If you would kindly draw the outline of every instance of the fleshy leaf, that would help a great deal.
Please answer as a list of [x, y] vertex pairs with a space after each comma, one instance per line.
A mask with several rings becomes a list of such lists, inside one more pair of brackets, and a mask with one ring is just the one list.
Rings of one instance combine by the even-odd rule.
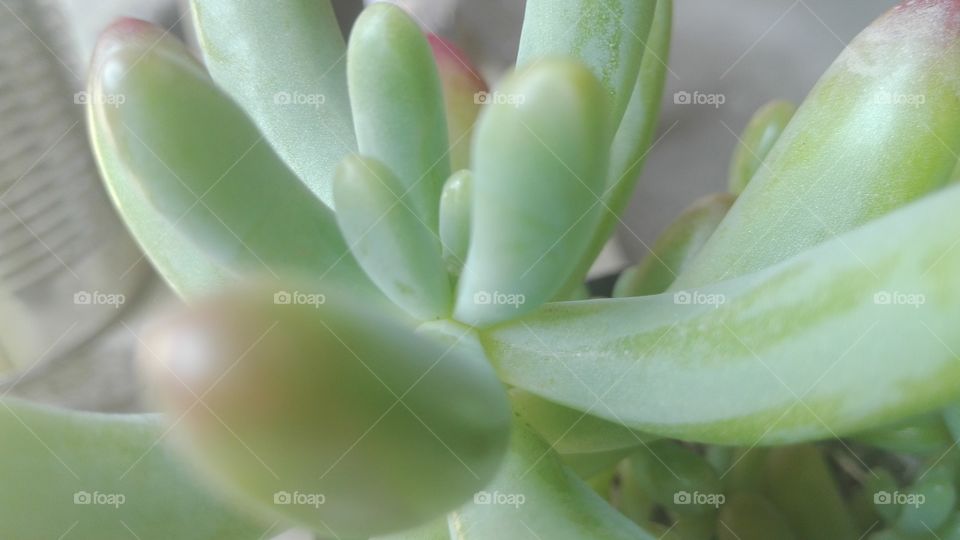
[[917, 418], [911, 418], [903, 422], [858, 434], [853, 437], [856, 441], [892, 452], [939, 457], [952, 446], [954, 442], [949, 430], [939, 412], [923, 415]]
[[328, 205], [332, 205], [332, 180], [334, 169], [344, 156], [357, 151], [346, 81], [345, 44], [329, 0], [285, 0], [281, 2], [265, 2], [253, 0], [191, 0], [193, 18], [208, 69], [215, 80], [253, 119], [277, 152], [310, 189]]
[[719, 540], [801, 540], [799, 536], [790, 528], [781, 512], [768, 500], [758, 493], [739, 493], [732, 496], [730, 501], [723, 507], [718, 520], [717, 532]]
[[474, 496], [474, 502], [454, 511], [449, 518], [452, 538], [456, 540], [479, 540], [535, 537], [559, 540], [581, 540], [587, 538], [599, 540], [629, 539], [636, 540], [655, 538], [612, 508], [564, 465], [550, 447], [521, 422], [516, 421], [509, 450], [503, 466], [492, 483]]
[[605, 127], [605, 96], [595, 77], [581, 64], [563, 60], [546, 60], [512, 76], [497, 92], [514, 99], [495, 102], [483, 112], [475, 137], [472, 195], [471, 246], [459, 285], [454, 317], [470, 325], [486, 325], [522, 315], [553, 297], [570, 277], [571, 261], [581, 258], [599, 217], [598, 204], [609, 141]]
[[[113, 201], [145, 252], [169, 284], [185, 297], [197, 296], [251, 273], [279, 275], [286, 270], [311, 276], [314, 287], [345, 288], [366, 299], [383, 299], [357, 266], [339, 232], [333, 213], [316, 198], [278, 157], [244, 113], [216, 87], [179, 41], [146, 23], [127, 19], [116, 24], [102, 36], [91, 75], [89, 117], [96, 156]], [[109, 96], [124, 95], [124, 104], [115, 107]]]
[[[960, 250], [954, 249], [960, 224], [960, 189], [957, 185], [762, 271], [698, 290], [685, 290], [650, 297], [552, 304], [524, 320], [492, 329], [482, 335], [486, 351], [506, 383], [550, 400], [653, 434], [725, 444], [785, 443], [854, 433], [944, 406], [960, 392], [960, 365], [957, 361], [959, 314], [953, 307], [960, 299], [956, 276], [960, 269]], [[598, 395], [605, 406], [595, 406]]]
[[611, 120], [611, 129], [615, 129], [626, 109], [637, 78], [654, 14], [656, 0], [528, 0], [526, 8], [517, 61], [518, 68], [522, 69], [533, 65], [547, 57], [569, 57], [578, 59], [588, 66], [601, 83], [610, 100], [609, 112]]
[[383, 535], [370, 540], [451, 540], [448, 522], [446, 516], [435, 521], [411, 530], [401, 532], [384, 536]]
[[586, 454], [635, 448], [655, 439], [649, 436], [629, 429], [620, 424], [601, 419], [594, 415], [552, 403], [527, 392], [515, 389], [509, 392], [514, 409], [553, 449], [562, 455]]
[[773, 101], [758, 110], [750, 120], [739, 139], [740, 139], [731, 161], [728, 183], [730, 192], [736, 195], [741, 194], [760, 167], [764, 160], [781, 135], [796, 111], [796, 107], [793, 103], [785, 101]]
[[405, 187], [383, 164], [374, 159], [351, 155], [337, 169], [334, 185], [334, 196], [340, 228], [361, 266], [388, 297], [415, 317], [425, 321], [449, 317], [452, 307], [452, 287], [442, 258], [440, 238], [422, 222], [411, 207], [409, 199], [403, 197]]
[[351, 101], [360, 154], [378, 159], [396, 175], [409, 192], [406, 197], [422, 221], [434, 231], [438, 228], [439, 201], [443, 185], [451, 173], [443, 91], [432, 52], [426, 37], [413, 19], [398, 7], [385, 2], [369, 6], [356, 21], [349, 40], [347, 69]]
[[449, 272], [454, 275], [459, 275], [466, 260], [470, 244], [471, 194], [473, 179], [472, 173], [468, 170], [462, 170], [455, 173], [445, 183], [440, 202], [440, 236], [442, 241], [444, 258]]
[[170, 431], [180, 447], [223, 491], [265, 517], [301, 524], [329, 536], [366, 537], [400, 531], [431, 521], [462, 503], [496, 475], [509, 438], [510, 412], [504, 389], [484, 360], [416, 334], [405, 325], [355, 301], [330, 296], [283, 304], [274, 302], [274, 289], [266, 286], [245, 292], [232, 292], [207, 301], [162, 323], [147, 339], [141, 354], [150, 386], [173, 422]]
[[800, 538], [829, 538], [839, 540], [859, 540], [864, 532], [858, 530], [836, 482], [829, 464], [818, 447], [811, 445], [801, 445], [771, 449], [766, 459], [764, 474], [767, 498], [779, 509], [787, 522]]
[[197, 483], [193, 472], [157, 443], [164, 439], [164, 430], [158, 415], [107, 415], [52, 409], [5, 398], [0, 403], [0, 432], [3, 436], [0, 452], [0, 537], [7, 539], [46, 538], [69, 538], [79, 540], [101, 540], [105, 538], [140, 538], [144, 540], [207, 540], [211, 538], [260, 539], [269, 532], [269, 524], [261, 525], [221, 504]]
[[960, 13], [954, 0], [927, 0], [904, 3], [892, 9], [855, 38], [816, 85], [713, 237], [674, 285], [678, 289], [697, 287], [764, 268], [884, 214], [949, 182], [960, 149], [960, 99]]
[[673, 0], [658, 0], [639, 73], [633, 86], [628, 105], [613, 139], [610, 155], [610, 162], [600, 219], [590, 245], [565, 289], [569, 291], [582, 285], [583, 279], [615, 229], [640, 177], [643, 165], [654, 141], [665, 84], [671, 37]]
[[680, 215], [659, 237], [642, 262], [624, 271], [615, 285], [613, 297], [643, 296], [661, 293], [668, 289], [691, 259], [697, 254], [713, 233], [728, 211], [735, 200], [734, 196], [727, 194], [716, 194], [698, 200]]

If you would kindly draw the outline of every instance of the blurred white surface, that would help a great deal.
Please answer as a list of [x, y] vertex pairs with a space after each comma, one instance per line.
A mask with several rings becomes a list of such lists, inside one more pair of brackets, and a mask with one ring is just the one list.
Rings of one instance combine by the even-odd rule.
[[85, 95], [82, 91], [82, 63], [77, 56], [70, 21], [51, 0], [7, 0], [0, 8], [0, 135], [0, 321], [0, 367], [31, 371], [43, 363], [68, 356], [117, 317], [124, 298], [133, 298], [148, 271], [134, 266], [141, 254], [110, 207], [90, 152], [83, 121]]

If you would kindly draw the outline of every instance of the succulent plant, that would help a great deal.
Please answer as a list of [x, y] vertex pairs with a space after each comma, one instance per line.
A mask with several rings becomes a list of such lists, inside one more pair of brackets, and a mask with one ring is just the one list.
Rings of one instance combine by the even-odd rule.
[[624, 272], [611, 298], [584, 299], [584, 276], [619, 220], [652, 144], [667, 69], [672, 0], [529, 0], [516, 70], [491, 90], [457, 47], [425, 31], [402, 9], [382, 3], [366, 8], [345, 42], [327, 0], [193, 0], [192, 11], [206, 65], [173, 37], [141, 21], [121, 20], [103, 34], [91, 73], [88, 115], [94, 150], [114, 203], [151, 263], [185, 303], [154, 325], [140, 343], [145, 380], [162, 413], [130, 416], [63, 412], [2, 398], [0, 538], [260, 538], [298, 524], [325, 538], [459, 539], [812, 538], [957, 538], [960, 419], [960, 279], [960, 187], [953, 185], [960, 141], [960, 1], [908, 0], [881, 17], [850, 44], [800, 106], [773, 101], [749, 122], [730, 166], [730, 192], [700, 199], [662, 234], [646, 260]]

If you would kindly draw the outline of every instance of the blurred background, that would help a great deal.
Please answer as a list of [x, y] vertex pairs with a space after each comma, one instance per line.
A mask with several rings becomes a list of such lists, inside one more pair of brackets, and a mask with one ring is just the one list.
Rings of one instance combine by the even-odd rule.
[[[186, 0], [0, 0], [0, 319], [0, 395], [8, 394], [88, 410], [130, 411], [144, 408], [131, 360], [141, 326], [158, 307], [171, 299], [113, 212], [89, 154], [83, 112], [86, 66], [98, 33], [117, 16], [134, 16], [152, 21], [191, 41]], [[595, 273], [612, 273], [643, 257], [650, 242], [686, 205], [700, 196], [725, 189], [728, 159], [751, 112], [773, 98], [784, 98], [799, 102], [849, 40], [896, 0], [676, 0], [673, 47], [659, 135], [622, 226]], [[465, 49], [493, 84], [512, 65], [522, 21], [524, 0], [406, 0], [397, 2], [412, 11], [427, 29], [451, 39]], [[675, 92], [722, 94], [722, 106], [674, 103]], [[335, 1], [342, 25], [347, 29], [362, 5], [361, 0]]]

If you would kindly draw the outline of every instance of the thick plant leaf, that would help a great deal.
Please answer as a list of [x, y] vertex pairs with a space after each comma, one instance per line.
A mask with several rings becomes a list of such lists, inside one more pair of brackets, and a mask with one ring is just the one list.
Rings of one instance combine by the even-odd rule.
[[362, 267], [387, 296], [415, 317], [424, 320], [448, 318], [452, 307], [452, 286], [444, 265], [439, 237], [422, 222], [410, 206], [410, 201], [403, 197], [404, 186], [384, 165], [375, 159], [351, 155], [337, 169], [334, 187], [334, 196], [340, 228]]
[[328, 205], [332, 205], [332, 177], [336, 166], [347, 154], [357, 151], [346, 81], [345, 44], [329, 0], [285, 0], [281, 2], [265, 2], [257, 0], [191, 0], [193, 17], [208, 69], [219, 85], [244, 108], [279, 154], [300, 178]]
[[619, 221], [619, 217], [626, 208], [641, 173], [643, 165], [654, 140], [665, 84], [671, 37], [673, 0], [657, 0], [652, 24], [638, 75], [634, 84], [627, 108], [613, 138], [610, 155], [610, 162], [600, 219], [588, 250], [578, 263], [578, 267], [565, 289], [569, 291], [581, 286], [588, 271], [610, 237]]
[[888, 426], [857, 434], [853, 437], [856, 441], [883, 449], [892, 452], [938, 457], [942, 456], [955, 442], [941, 414], [937, 412], [924, 415]]
[[384, 536], [377, 537], [371, 540], [451, 540], [450, 530], [446, 516], [435, 521], [411, 530], [401, 532]]
[[640, 528], [610, 506], [562, 464], [557, 455], [521, 421], [516, 421], [509, 450], [504, 465], [492, 483], [474, 496], [474, 502], [454, 511], [449, 517], [452, 538], [456, 540], [473, 540], [525, 538], [548, 538], [556, 540], [580, 540], [588, 538], [597, 540], [626, 539], [634, 540], [657, 538]]
[[715, 194], [703, 198], [697, 201], [686, 210], [660, 235], [647, 255], [642, 262], [624, 271], [617, 281], [613, 293], [614, 297], [642, 296], [662, 293], [667, 290], [691, 259], [693, 259], [710, 237], [735, 201], [735, 197], [728, 194]]
[[764, 160], [780, 137], [796, 111], [796, 105], [790, 102], [777, 100], [769, 103], [755, 112], [742, 134], [731, 161], [728, 182], [730, 192], [736, 195], [741, 194], [753, 177], [760, 168]]
[[471, 246], [459, 285], [454, 317], [469, 325], [487, 325], [527, 313], [557, 294], [573, 270], [569, 262], [581, 258], [599, 217], [598, 202], [609, 141], [605, 128], [606, 99], [595, 77], [581, 64], [563, 60], [542, 61], [511, 77], [497, 92], [512, 98], [489, 105], [482, 115], [475, 137], [472, 194]]
[[[238, 107], [217, 89], [179, 41], [146, 23], [127, 19], [116, 24], [102, 36], [91, 75], [89, 116], [96, 157], [114, 202], [144, 251], [170, 285], [186, 298], [200, 295], [250, 273], [277, 275], [289, 271], [310, 275], [314, 288], [345, 288], [365, 299], [383, 299], [357, 266], [339, 232], [333, 214], [291, 172]], [[108, 96], [124, 95], [125, 103], [117, 108]]]
[[785, 520], [800, 538], [828, 538], [838, 540], [860, 540], [864, 531], [858, 530], [828, 463], [819, 448], [813, 445], [772, 448], [766, 458], [764, 473], [766, 496], [779, 509]]
[[851, 43], [816, 85], [713, 237], [674, 285], [676, 289], [697, 287], [764, 268], [884, 214], [945, 184], [950, 178], [960, 151], [960, 102], [957, 98], [960, 84], [960, 13], [952, 0], [905, 2], [877, 20]]
[[158, 415], [105, 415], [49, 409], [6, 398], [0, 402], [0, 432], [3, 436], [0, 452], [0, 537], [7, 539], [70, 538], [80, 540], [101, 540], [107, 538], [138, 538], [149, 540], [230, 538], [235, 540], [263, 538], [269, 531], [269, 524], [260, 525], [221, 504], [197, 484], [193, 471], [181, 464], [158, 443], [164, 438], [164, 431]]
[[653, 434], [721, 444], [776, 444], [854, 433], [944, 406], [960, 392], [960, 365], [957, 361], [959, 314], [953, 307], [960, 299], [957, 275], [960, 270], [960, 250], [955, 249], [960, 222], [960, 189], [957, 185], [763, 271], [705, 288], [640, 298], [552, 304], [524, 320], [488, 330], [482, 336], [487, 353], [506, 383], [550, 400]]
[[349, 40], [347, 69], [351, 101], [360, 154], [380, 160], [398, 177], [409, 193], [406, 197], [422, 221], [434, 232], [438, 229], [439, 200], [444, 183], [451, 173], [443, 91], [432, 51], [425, 36], [416, 22], [400, 8], [387, 2], [369, 6], [356, 21]]
[[142, 355], [150, 385], [172, 420], [171, 435], [219, 488], [266, 518], [298, 523], [330, 537], [367, 537], [409, 529], [439, 517], [465, 501], [497, 474], [508, 441], [511, 415], [505, 391], [488, 364], [479, 357], [419, 335], [406, 326], [352, 299], [328, 298], [282, 305], [273, 302], [274, 290], [267, 285], [251, 291], [223, 294], [169, 320], [148, 337]]
[[760, 494], [750, 493], [738, 493], [723, 507], [718, 520], [717, 534], [718, 540], [799, 540], [803, 538], [790, 528], [781, 512], [769, 501]]
[[439, 231], [443, 246], [443, 255], [449, 272], [453, 275], [459, 275], [466, 260], [470, 244], [471, 196], [473, 177], [469, 170], [462, 170], [455, 173], [445, 183], [440, 202], [440, 220]]
[[547, 57], [573, 57], [587, 65], [599, 80], [610, 99], [609, 111], [612, 129], [616, 128], [627, 107], [640, 67], [654, 14], [656, 0], [528, 0], [526, 8], [517, 61], [518, 68], [522, 69], [533, 65]]
[[620, 424], [601, 419], [594, 415], [552, 403], [527, 392], [515, 389], [510, 391], [510, 397], [514, 409], [554, 450], [563, 455], [587, 454], [637, 448], [655, 439], [651, 436], [631, 430]]
[[466, 169], [470, 166], [470, 157], [473, 129], [483, 105], [490, 98], [487, 85], [479, 71], [468, 59], [464, 52], [448, 41], [431, 33], [428, 38], [435, 59], [443, 90], [450, 149], [451, 168], [455, 171]]

